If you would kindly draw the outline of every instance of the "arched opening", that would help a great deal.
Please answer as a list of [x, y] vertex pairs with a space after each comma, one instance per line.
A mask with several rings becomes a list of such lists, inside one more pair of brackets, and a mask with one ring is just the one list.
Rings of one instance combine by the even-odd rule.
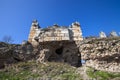
[[0, 69], [2, 69], [6, 67], [4, 66], [6, 65], [2, 64], [0, 65]]
[[63, 46], [55, 50], [56, 54], [61, 55], [63, 52]]

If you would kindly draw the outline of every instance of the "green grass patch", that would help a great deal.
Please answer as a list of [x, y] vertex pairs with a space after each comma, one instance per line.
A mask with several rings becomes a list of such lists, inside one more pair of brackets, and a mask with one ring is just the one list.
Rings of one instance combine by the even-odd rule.
[[111, 73], [103, 71], [99, 71], [92, 69], [94, 68], [89, 68], [86, 73], [87, 73], [87, 74], [90, 78], [94, 78], [100, 80], [108, 80], [116, 78], [119, 78], [120, 80], [120, 73]]
[[77, 69], [67, 64], [62, 63], [48, 62], [45, 64], [40, 64], [40, 63], [38, 64], [34, 61], [30, 61], [32, 62], [22, 62], [15, 64], [14, 64], [10, 66], [5, 67], [5, 69], [1, 70], [0, 71], [0, 80], [22, 80], [37, 79], [47, 78], [46, 79], [49, 77], [53, 80], [55, 80], [59, 78], [61, 80], [67, 79], [68, 80], [76, 80], [76, 79], [80, 80], [80, 75], [79, 75], [75, 73], [76, 70]]
[[73, 73], [65, 73], [61, 75], [62, 79], [69, 80], [74, 80], [78, 79], [81, 80], [80, 75]]

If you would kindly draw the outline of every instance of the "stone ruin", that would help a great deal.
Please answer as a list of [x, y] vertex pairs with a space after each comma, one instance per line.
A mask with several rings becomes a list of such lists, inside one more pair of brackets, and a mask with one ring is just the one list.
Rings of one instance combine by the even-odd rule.
[[102, 30], [99, 34], [100, 38], [106, 38], [106, 35]]
[[78, 22], [72, 23], [72, 25], [68, 27], [64, 26], [60, 26], [56, 24], [52, 26], [50, 26], [47, 28], [41, 28], [38, 23], [37, 20], [34, 20], [32, 23], [30, 32], [28, 40], [29, 42], [30, 43], [35, 47], [39, 48], [39, 54], [37, 60], [37, 62], [43, 63], [47, 61], [64, 62], [70, 64], [74, 66], [80, 66], [81, 64], [81, 57], [80, 57], [81, 55], [79, 54], [79, 50], [76, 44], [77, 41], [81, 41], [83, 40], [82, 33], [80, 26], [80, 22], [79, 24]]
[[40, 54], [38, 56], [37, 62], [43, 63], [47, 61], [52, 62], [50, 61], [59, 62], [64, 62], [69, 64], [73, 66], [77, 66], [75, 67], [81, 66], [81, 61], [80, 63], [81, 59], [81, 55], [78, 53], [80, 53], [78, 48], [76, 44], [74, 43], [76, 42], [63, 41], [57, 42], [59, 41], [52, 41], [54, 42], [50, 42], [40, 43], [40, 45], [42, 49], [40, 50]]
[[[92, 67], [98, 70], [108, 71], [113, 72], [120, 72], [120, 37], [113, 37], [91, 39], [84, 39], [83, 41], [82, 34], [80, 27], [80, 24], [76, 22], [71, 25], [70, 27], [66, 28], [64, 26], [64, 28], [57, 25], [55, 25], [51, 27], [42, 29], [39, 25], [37, 21], [33, 21], [28, 41], [23, 41], [21, 45], [3, 43], [2, 41], [0, 44], [0, 59], [1, 65], [0, 63], [0, 68], [2, 68], [4, 67], [4, 63], [8, 64], [15, 63], [21, 61], [36, 60], [37, 63], [45, 63], [46, 61], [53, 62], [51, 61], [57, 62], [61, 62], [70, 64], [70, 65], [78, 67], [82, 65], [82, 60], [84, 60], [86, 66]], [[104, 32], [101, 32], [102, 36], [103, 37]], [[81, 37], [77, 38], [77, 35]], [[57, 31], [59, 30], [60, 32]], [[66, 35], [68, 36], [63, 36]], [[63, 33], [62, 31], [63, 29]]]
[[[101, 40], [105, 41], [102, 43], [100, 42], [99, 46], [96, 42], [97, 41], [92, 42], [93, 40], [100, 40], [99, 38], [91, 39], [87, 39], [83, 40], [81, 28], [80, 24], [78, 22], [72, 23], [72, 25], [68, 27], [62, 26], [60, 26], [56, 24], [50, 27], [46, 28], [41, 28], [38, 23], [37, 20], [34, 20], [32, 23], [32, 24], [28, 40], [32, 45], [35, 49], [37, 47], [38, 50], [37, 55], [38, 53], [36, 60], [39, 63], [45, 63], [47, 61], [52, 62], [50, 61], [59, 62], [64, 62], [77, 67], [82, 65], [82, 61], [86, 61], [86, 63], [87, 63], [92, 60], [93, 63], [95, 61], [91, 58], [95, 57], [94, 58], [98, 56], [97, 52], [103, 54], [105, 53], [96, 49], [99, 48], [99, 47], [104, 49], [105, 46], [110, 47], [108, 43], [105, 40], [110, 37], [106, 37], [106, 34], [104, 32], [100, 32], [100, 38], [103, 38], [104, 39], [100, 39]], [[113, 38], [117, 36], [115, 32], [112, 32], [111, 35]], [[85, 42], [86, 41], [90, 42], [91, 43], [87, 45]], [[88, 49], [86, 46], [86, 45], [90, 47]], [[95, 54], [94, 55], [91, 53], [95, 52]], [[88, 60], [85, 58], [91, 59], [87, 61]], [[89, 51], [93, 51], [94, 52], [89, 52]], [[103, 47], [101, 46], [100, 45], [103, 45]], [[91, 44], [92, 46], [92, 47], [90, 46]], [[114, 52], [113, 52], [113, 53], [117, 54]], [[109, 51], [108, 52], [111, 54]], [[107, 51], [106, 49], [105, 51]], [[91, 65], [90, 63], [89, 65]], [[111, 39], [110, 40], [111, 42]]]
[[115, 37], [119, 37], [119, 34], [118, 36], [117, 32], [114, 31], [110, 32], [110, 33], [107, 37], [105, 33], [106, 32], [101, 31], [99, 34], [99, 38], [103, 38], [112, 37], [110, 38]]
[[38, 23], [37, 20], [34, 20], [32, 23], [32, 24], [28, 40], [29, 42], [34, 44], [36, 42], [40, 42], [55, 41], [70, 41], [83, 40], [82, 33], [80, 26], [80, 22], [79, 24], [78, 22], [72, 23], [72, 25], [68, 27], [64, 26], [60, 26], [55, 24], [56, 25], [50, 26], [47, 28], [41, 28]]
[[85, 60], [85, 65], [93, 68], [97, 70], [107, 71], [114, 72], [120, 72], [120, 37], [110, 37], [106, 38], [102, 38], [101, 40], [101, 38], [89, 40], [87, 39], [78, 43], [77, 46], [78, 44], [80, 55], [81, 53], [81, 60]]
[[110, 34], [110, 37], [118, 37], [118, 34], [114, 31], [113, 30]]

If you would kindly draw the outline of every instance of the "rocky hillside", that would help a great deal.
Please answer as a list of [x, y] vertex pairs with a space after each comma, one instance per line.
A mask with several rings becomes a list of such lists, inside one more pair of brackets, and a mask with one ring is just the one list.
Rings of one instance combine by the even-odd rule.
[[76, 73], [77, 69], [78, 68], [75, 68], [71, 66], [70, 66], [67, 64], [60, 63], [50, 62], [52, 63], [47, 62], [46, 64], [38, 64], [34, 61], [31, 61], [27, 62], [22, 62], [15, 64], [14, 64], [10, 66], [5, 67], [5, 69], [1, 70], [0, 73], [0, 80], [7, 80], [5, 79], [12, 80], [82, 80], [82, 77], [78, 74]]
[[43, 63], [47, 61], [53, 62], [51, 61], [67, 63], [73, 66], [80, 66], [81, 63], [80, 62], [81, 59], [85, 61], [86, 61], [86, 65], [94, 68], [100, 70], [102, 70], [114, 72], [120, 72], [120, 37], [113, 37], [115, 38], [111, 38], [91, 39], [86, 39], [82, 41], [76, 43], [74, 42], [65, 42], [67, 41], [59, 42], [54, 42], [42, 43], [35, 47], [33, 47], [30, 43], [26, 42], [20, 45], [13, 44], [9, 44], [1, 42], [0, 43], [0, 59], [1, 65], [0, 63], [0, 68], [4, 67], [5, 64], [9, 64], [14, 63], [21, 61], [25, 61], [34, 59], [35, 60], [38, 62]]
[[35, 58], [36, 53], [37, 55], [38, 48], [37, 51], [35, 47], [34, 49], [31, 44], [27, 43], [22, 45], [13, 44], [3, 43], [5, 42], [0, 42], [0, 61], [1, 65], [0, 63], [0, 68], [4, 68], [6, 64], [17, 63], [17, 62], [30, 60]]
[[[37, 46], [34, 46], [27, 42], [25, 42], [20, 45], [13, 44], [9, 44], [2, 42], [0, 42], [0, 68], [3, 68], [1, 69], [0, 70], [0, 80], [7, 80], [5, 79], [12, 80], [31, 80], [36, 79], [43, 80], [87, 80], [91, 79], [102, 80], [119, 80], [120, 78], [120, 37], [115, 37], [117, 38], [113, 38], [91, 39], [86, 39], [80, 42], [55, 42], [51, 42], [42, 44], [42, 43]], [[80, 67], [77, 65], [80, 64], [80, 60], [85, 61], [85, 63]], [[78, 67], [73, 67], [73, 66], [77, 66]]]
[[84, 66], [77, 68], [64, 63], [54, 62], [46, 62], [46, 64], [36, 63], [36, 61], [32, 60], [33, 61], [21, 62], [14, 64], [12, 64], [7, 66], [3, 69], [0, 70], [0, 80], [119, 80], [120, 78], [120, 73], [111, 73], [103, 71], [95, 70], [95, 69]]

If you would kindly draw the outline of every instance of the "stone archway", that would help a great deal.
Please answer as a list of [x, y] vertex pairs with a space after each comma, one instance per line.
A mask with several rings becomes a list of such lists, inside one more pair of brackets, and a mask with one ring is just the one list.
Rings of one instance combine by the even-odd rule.
[[57, 62], [64, 62], [70, 64], [70, 65], [78, 67], [81, 66], [81, 53], [80, 55], [79, 50], [76, 44], [74, 43], [76, 42], [66, 42], [63, 41], [59, 42], [50, 42], [46, 44], [43, 44], [47, 46], [45, 48], [49, 49], [49, 53], [48, 51], [49, 56], [47, 61], [48, 61], [52, 62], [50, 61], [54, 62], [52, 61]]

